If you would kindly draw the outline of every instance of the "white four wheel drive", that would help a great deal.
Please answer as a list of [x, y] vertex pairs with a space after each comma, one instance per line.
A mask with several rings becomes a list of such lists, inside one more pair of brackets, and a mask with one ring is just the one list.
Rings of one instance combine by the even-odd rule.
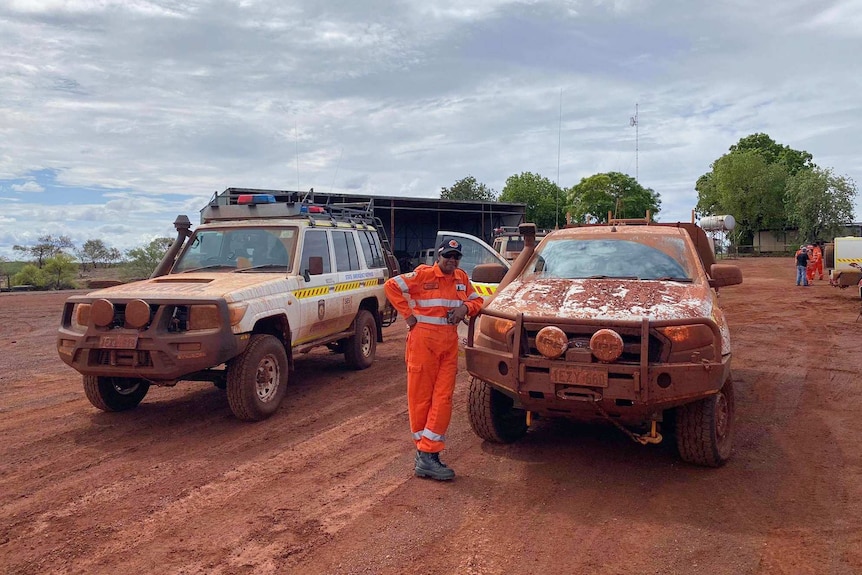
[[256, 421], [274, 414], [283, 399], [295, 355], [323, 345], [344, 355], [347, 365], [358, 370], [371, 366], [383, 328], [395, 320], [395, 312], [384, 296], [383, 283], [399, 271], [379, 221], [374, 219], [371, 204], [363, 208], [307, 203], [302, 193], [230, 188], [215, 196], [201, 212], [201, 224], [193, 233], [188, 218], [180, 215], [175, 223], [179, 235], [151, 278], [71, 297], [65, 304], [57, 341], [60, 358], [83, 375], [84, 392], [93, 405], [105, 411], [121, 411], [138, 406], [151, 385], [172, 386], [181, 381], [209, 381], [226, 390], [229, 406], [238, 419]]

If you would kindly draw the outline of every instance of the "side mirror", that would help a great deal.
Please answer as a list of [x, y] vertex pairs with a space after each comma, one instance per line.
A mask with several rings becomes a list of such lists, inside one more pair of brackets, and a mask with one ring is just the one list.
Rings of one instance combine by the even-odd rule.
[[497, 263], [478, 264], [473, 271], [471, 281], [476, 282], [498, 284], [503, 278], [508, 270], [505, 266]]
[[710, 268], [710, 286], [715, 288], [734, 285], [742, 284], [742, 273], [738, 266], [727, 264], [713, 264]]

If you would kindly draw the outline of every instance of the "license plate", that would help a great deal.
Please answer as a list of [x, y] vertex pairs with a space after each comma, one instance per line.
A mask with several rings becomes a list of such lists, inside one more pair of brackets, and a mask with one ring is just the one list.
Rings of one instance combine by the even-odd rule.
[[137, 344], [138, 336], [137, 334], [111, 334], [109, 335], [102, 335], [100, 338], [100, 347], [104, 349], [135, 349]]
[[608, 387], [608, 376], [606, 371], [562, 366], [555, 366], [550, 368], [550, 378], [553, 383], [593, 387]]

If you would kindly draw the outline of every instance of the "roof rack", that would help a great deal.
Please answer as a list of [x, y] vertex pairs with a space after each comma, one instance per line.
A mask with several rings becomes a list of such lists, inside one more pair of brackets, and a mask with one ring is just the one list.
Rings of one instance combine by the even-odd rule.
[[608, 225], [648, 225], [652, 223], [650, 210], [647, 210], [645, 218], [631, 218], [627, 219], [613, 218], [611, 210], [608, 213]]
[[379, 225], [379, 219], [374, 217], [373, 199], [368, 202], [338, 203], [315, 203], [313, 188], [306, 192], [300, 191], [258, 189], [246, 188], [228, 188], [221, 193], [215, 192], [209, 202], [201, 211], [201, 222], [205, 223], [214, 221], [306, 217], [312, 222], [323, 219], [358, 224]]

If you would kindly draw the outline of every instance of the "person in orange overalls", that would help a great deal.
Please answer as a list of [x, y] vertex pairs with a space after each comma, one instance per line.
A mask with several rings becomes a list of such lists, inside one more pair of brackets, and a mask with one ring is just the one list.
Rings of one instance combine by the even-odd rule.
[[408, 325], [408, 332], [405, 356], [407, 367], [407, 394], [410, 425], [417, 451], [414, 463], [415, 476], [451, 481], [455, 475], [453, 470], [440, 461], [439, 454], [443, 449], [452, 411], [452, 401], [458, 364], [459, 339], [456, 326], [467, 316], [475, 316], [482, 307], [483, 299], [475, 291], [466, 273], [458, 267], [462, 254], [462, 245], [452, 238], [439, 247], [437, 260], [433, 266], [420, 265], [414, 271], [391, 278], [384, 284], [386, 296]]
[[819, 274], [819, 280], [824, 280], [823, 267], [823, 260], [821, 247], [817, 242], [808, 247], [810, 259], [807, 269], [807, 274], [809, 283], [813, 281], [815, 276]]

